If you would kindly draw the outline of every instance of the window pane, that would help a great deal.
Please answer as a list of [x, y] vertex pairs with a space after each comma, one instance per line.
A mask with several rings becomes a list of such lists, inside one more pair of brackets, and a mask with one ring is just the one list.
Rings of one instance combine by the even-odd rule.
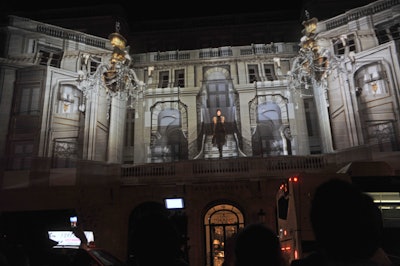
[[32, 93], [31, 104], [30, 113], [35, 112], [39, 112], [39, 107], [40, 93], [40, 89], [38, 88], [34, 88], [33, 90], [32, 88]]
[[25, 87], [22, 91], [20, 101], [20, 105], [19, 112], [20, 114], [24, 114], [28, 112], [29, 108], [30, 93], [30, 89], [26, 88]]

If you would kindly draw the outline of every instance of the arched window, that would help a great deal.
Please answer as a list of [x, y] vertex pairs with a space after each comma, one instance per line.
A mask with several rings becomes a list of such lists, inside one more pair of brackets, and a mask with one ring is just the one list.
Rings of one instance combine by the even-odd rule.
[[240, 229], [244, 227], [244, 220], [242, 212], [235, 206], [228, 204], [220, 204], [212, 207], [208, 210], [204, 217], [206, 249], [207, 266], [221, 266], [226, 258], [226, 249], [230, 249], [229, 244], [230, 242]]

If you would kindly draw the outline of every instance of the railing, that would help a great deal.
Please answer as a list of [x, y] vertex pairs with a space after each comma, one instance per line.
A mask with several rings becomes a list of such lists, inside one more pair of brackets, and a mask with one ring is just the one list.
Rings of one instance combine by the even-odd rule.
[[206, 136], [204, 133], [201, 138], [202, 141], [201, 142], [200, 150], [199, 151], [194, 157], [194, 159], [198, 159], [203, 157], [204, 155], [204, 147]]
[[169, 61], [195, 60], [204, 59], [222, 59], [231, 57], [235, 57], [259, 55], [265, 55], [276, 54], [277, 56], [280, 54], [292, 54], [294, 55], [298, 53], [298, 43], [271, 43], [269, 44], [254, 44], [246, 46], [232, 47], [223, 46], [225, 47], [206, 48], [188, 51], [181, 51], [177, 50], [137, 54], [133, 55], [135, 66], [145, 64]]
[[246, 156], [248, 155], [243, 152], [241, 147], [244, 145], [241, 145], [241, 138], [239, 138], [237, 133], [235, 132], [233, 133], [235, 141], [237, 146], [238, 152], [240, 155], [240, 157], [248, 157]]
[[221, 57], [226, 57], [231, 56], [233, 55], [232, 48], [230, 47], [221, 47], [217, 48], [213, 48], [201, 49], [199, 53], [199, 58], [204, 58]]
[[264, 54], [268, 54], [277, 53], [278, 51], [278, 50], [277, 46], [273, 43], [269, 44], [252, 44], [252, 46], [245, 48], [244, 48], [240, 50], [240, 55], [247, 55]]
[[280, 176], [286, 172], [291, 172], [320, 170], [328, 166], [328, 161], [326, 156], [278, 156], [280, 157], [256, 158], [232, 158], [220, 159], [198, 160], [191, 160], [178, 162], [158, 164], [147, 164], [135, 166], [130, 166], [126, 165], [121, 167], [121, 183], [125, 185], [140, 183], [141, 181], [145, 182], [148, 177], [164, 177], [169, 181], [174, 178], [187, 181], [191, 179], [214, 177], [233, 178], [258, 178], [266, 176]]
[[[35, 157], [27, 168], [7, 169], [1, 173], [3, 184], [0, 189], [9, 189], [33, 186], [61, 186], [114, 185], [126, 186], [147, 184], [151, 182], [168, 184], [187, 183], [197, 183], [213, 181], [217, 182], [242, 180], [279, 179], [289, 175], [304, 172], [327, 173], [336, 172], [351, 162], [360, 161], [387, 161], [393, 168], [394, 172], [400, 174], [398, 163], [400, 159], [400, 152], [379, 152], [377, 148], [366, 145], [330, 154], [301, 156], [241, 157], [217, 159], [203, 159], [161, 163], [148, 163], [141, 165], [130, 165], [112, 164], [96, 161], [78, 160], [75, 168], [53, 168], [51, 164], [51, 158]], [[5, 163], [7, 158], [1, 158]]]
[[88, 45], [105, 49], [107, 48], [111, 49], [109, 42], [107, 39], [102, 38], [91, 35], [70, 30], [60, 27], [38, 22], [26, 18], [22, 18], [15, 16], [10, 16], [10, 25], [23, 29], [32, 31], [44, 34], [50, 36], [64, 39], [86, 44]]
[[363, 7], [357, 8], [345, 13], [345, 14], [337, 16], [331, 19], [329, 19], [323, 22], [326, 26], [326, 29], [329, 30], [345, 25], [349, 22], [353, 21], [366, 16], [375, 14], [391, 8], [395, 6], [400, 4], [400, 0], [384, 0], [382, 1], [377, 1], [367, 5]]
[[169, 51], [167, 52], [162, 52], [164, 53], [159, 52], [156, 54], [154, 56], [153, 60], [156, 61], [169, 61], [182, 60], [186, 60], [190, 59], [190, 53], [186, 52], [174, 51]]

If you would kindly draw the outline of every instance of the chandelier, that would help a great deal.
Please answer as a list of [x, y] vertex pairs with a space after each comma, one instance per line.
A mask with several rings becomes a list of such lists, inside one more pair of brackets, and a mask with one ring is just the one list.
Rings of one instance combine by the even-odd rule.
[[[300, 47], [298, 55], [294, 59], [293, 64], [291, 69], [288, 73], [289, 89], [307, 89], [318, 86], [319, 87], [326, 87], [326, 79], [333, 70], [339, 68], [341, 59], [332, 54], [328, 47], [326, 40], [317, 37], [317, 27], [318, 19], [314, 17], [309, 19], [309, 14], [306, 9], [306, 20], [301, 24], [305, 27], [302, 31], [303, 36], [301, 37], [299, 45]], [[343, 36], [339, 40], [345, 43], [345, 36]]]
[[129, 47], [126, 46], [127, 42], [126, 40], [119, 32], [120, 27], [118, 21], [116, 24], [116, 31], [108, 36], [113, 49], [109, 63], [104, 63], [97, 61], [95, 56], [88, 54], [84, 54], [82, 59], [86, 62], [94, 62], [99, 65], [94, 73], [90, 73], [86, 71], [79, 71], [78, 83], [78, 87], [80, 87], [85, 97], [89, 97], [89, 93], [99, 93], [99, 90], [104, 89], [108, 98], [117, 97], [124, 100], [130, 100], [130, 107], [133, 108], [134, 103], [142, 96], [144, 85], [144, 83], [138, 79], [136, 73], [131, 67], [132, 60], [129, 54]]

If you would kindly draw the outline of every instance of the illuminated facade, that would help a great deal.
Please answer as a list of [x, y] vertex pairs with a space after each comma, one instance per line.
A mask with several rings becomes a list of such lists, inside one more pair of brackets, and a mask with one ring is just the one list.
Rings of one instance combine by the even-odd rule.
[[[221, 261], [213, 242], [220, 245], [228, 236], [220, 232], [235, 232], [246, 223], [262, 220], [273, 227], [275, 223], [275, 193], [281, 180], [289, 173], [301, 171], [334, 171], [355, 160], [387, 161], [399, 174], [400, 144], [399, 90], [400, 78], [399, 59], [400, 3], [396, 1], [379, 1], [318, 23], [316, 40], [329, 51], [337, 64], [320, 83], [305, 82], [293, 87], [295, 77], [290, 75], [299, 52], [299, 44], [278, 42], [243, 46], [155, 52], [137, 54], [117, 53], [109, 40], [18, 17], [10, 17], [10, 24], [3, 29], [6, 39], [6, 55], [1, 59], [1, 112], [0, 149], [3, 158], [1, 176], [1, 211], [74, 209], [83, 217], [96, 217], [96, 224], [86, 218], [86, 226], [94, 227], [96, 241], [124, 258], [129, 254], [129, 220], [133, 211], [147, 202], [160, 202], [167, 197], [185, 197], [185, 217], [187, 217], [188, 257], [192, 265], [219, 265]], [[223, 111], [227, 133], [222, 160], [218, 159], [218, 149], [212, 145], [212, 118], [219, 107]], [[109, 67], [114, 57], [125, 63], [116, 67]], [[39, 201], [16, 201], [23, 196]]]

